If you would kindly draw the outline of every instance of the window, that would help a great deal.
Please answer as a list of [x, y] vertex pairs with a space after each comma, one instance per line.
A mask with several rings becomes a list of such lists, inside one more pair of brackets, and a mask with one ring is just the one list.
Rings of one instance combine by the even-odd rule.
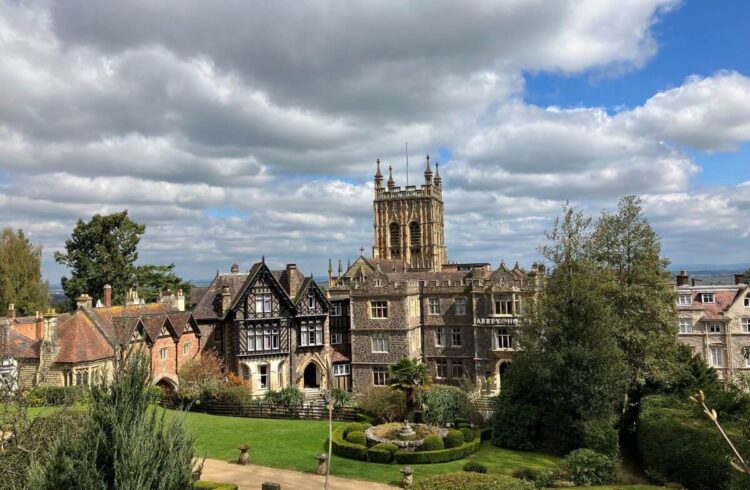
[[191, 342], [188, 342], [183, 345], [183, 353], [184, 355], [188, 355], [190, 352], [191, 346], [192, 346]]
[[245, 332], [245, 341], [247, 351], [267, 351], [278, 350], [280, 347], [279, 328], [278, 324], [268, 323], [264, 324], [252, 324]]
[[459, 379], [464, 377], [465, 373], [463, 362], [462, 360], [451, 360], [451, 377], [454, 379]]
[[309, 308], [314, 309], [316, 306], [316, 299], [314, 293], [311, 292], [308, 297], [308, 306]]
[[334, 376], [345, 376], [350, 374], [350, 364], [334, 364], [333, 367]]
[[499, 328], [495, 329], [494, 344], [493, 348], [498, 350], [503, 349], [513, 349], [513, 341], [512, 336], [507, 328]]
[[723, 367], [724, 363], [724, 348], [721, 346], [715, 346], [710, 348], [711, 352], [711, 365], [715, 367]]
[[462, 379], [466, 374], [466, 372], [463, 360], [459, 359], [435, 359], [436, 373], [436, 379]]
[[399, 225], [396, 223], [391, 223], [389, 227], [390, 238], [391, 258], [400, 258], [400, 234]]
[[750, 318], [746, 317], [741, 319], [742, 331], [744, 333], [750, 333]]
[[387, 334], [382, 332], [380, 333], [373, 333], [371, 338], [372, 344], [372, 353], [389, 353], [389, 338]]
[[748, 294], [744, 299], [744, 306], [746, 307], [750, 307], [750, 294]]
[[744, 347], [742, 352], [745, 360], [745, 365], [746, 367], [750, 367], [750, 348], [746, 347]]
[[495, 314], [505, 315], [518, 314], [521, 312], [521, 305], [520, 296], [516, 294], [506, 294], [501, 296], [495, 300]]
[[269, 293], [264, 293], [262, 294], [256, 294], [255, 299], [255, 313], [270, 313], [272, 310], [272, 295]]
[[420, 236], [421, 238], [420, 228], [419, 224], [414, 221], [409, 224], [410, 243], [411, 253], [414, 254], [420, 254]]
[[375, 279], [374, 282], [374, 286], [378, 287], [382, 287], [383, 286], [383, 282], [382, 279]]
[[683, 306], [692, 304], [692, 298], [691, 294], [679, 294], [678, 297], [678, 305], [683, 305]]
[[165, 347], [160, 349], [159, 354], [160, 360], [165, 360], [167, 356], [168, 349]]
[[721, 333], [722, 331], [722, 327], [721, 323], [716, 322], [712, 322], [708, 324], [708, 332], [711, 333]]
[[323, 325], [318, 321], [314, 322], [302, 321], [301, 325], [300, 346], [316, 346], [323, 345]]
[[269, 373], [269, 365], [260, 365], [259, 368], [259, 389], [268, 389]]
[[437, 331], [436, 332], [435, 345], [439, 347], [443, 347], [446, 346], [446, 330], [444, 327], [440, 327], [435, 330]]
[[386, 386], [388, 382], [388, 372], [387, 367], [380, 366], [376, 366], [372, 368], [373, 376], [373, 384], [376, 386]]
[[448, 378], [449, 372], [449, 364], [447, 359], [438, 359], [435, 361], [436, 365], [436, 378], [441, 379]]
[[455, 313], [457, 315], [466, 315], [466, 298], [456, 298], [454, 303]]
[[453, 347], [458, 347], [462, 346], [462, 333], [461, 328], [453, 328], [451, 332], [451, 343]]
[[692, 320], [687, 318], [680, 318], [679, 320], [678, 318], [678, 323], [679, 333], [682, 334], [687, 334], [692, 333]]
[[331, 343], [332, 345], [343, 344], [343, 333], [339, 332], [332, 332], [331, 335]]
[[83, 370], [76, 371], [76, 385], [88, 385], [89, 383], [89, 374], [87, 369], [83, 369]]
[[335, 304], [331, 306], [331, 316], [338, 317], [342, 316], [342, 309], [341, 305], [340, 305]]
[[428, 314], [431, 315], [439, 315], [440, 313], [440, 299], [438, 298], [429, 298], [428, 301]]
[[376, 319], [384, 319], [388, 317], [388, 305], [387, 301], [370, 301], [371, 318]]
[[715, 297], [714, 293], [702, 293], [701, 296], [701, 302], [704, 303], [715, 303]]

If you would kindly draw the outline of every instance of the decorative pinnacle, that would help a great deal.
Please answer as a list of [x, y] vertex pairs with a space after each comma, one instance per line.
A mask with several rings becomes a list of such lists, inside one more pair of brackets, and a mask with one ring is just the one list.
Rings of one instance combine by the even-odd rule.
[[375, 176], [376, 177], [382, 177], [380, 166], [380, 160], [379, 158], [376, 160], [377, 168]]
[[393, 166], [389, 165], [389, 172], [388, 187], [390, 188], [394, 186], [395, 184], [395, 183], [392, 176], [392, 167]]
[[365, 249], [362, 245], [359, 250], [360, 251], [360, 255], [364, 255], [363, 254], [365, 250]]
[[439, 162], [436, 162], [435, 164], [436, 168], [435, 172], [435, 176], [434, 180], [437, 185], [440, 185], [441, 181], [441, 178], [439, 172]]

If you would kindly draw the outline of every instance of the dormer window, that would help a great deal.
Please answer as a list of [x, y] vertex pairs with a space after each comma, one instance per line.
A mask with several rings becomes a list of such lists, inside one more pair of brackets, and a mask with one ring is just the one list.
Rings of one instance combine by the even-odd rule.
[[701, 296], [701, 302], [705, 304], [710, 304], [715, 303], [715, 294], [713, 293], [702, 293]]
[[374, 281], [374, 285], [377, 287], [382, 287], [383, 283], [382, 279], [375, 279]]
[[721, 333], [722, 331], [722, 324], [718, 322], [712, 322], [708, 324], [708, 329], [709, 333]]
[[692, 295], [690, 294], [679, 294], [678, 297], [677, 304], [681, 306], [688, 306], [692, 304]]
[[750, 308], [750, 294], [748, 294], [744, 299], [744, 306]]

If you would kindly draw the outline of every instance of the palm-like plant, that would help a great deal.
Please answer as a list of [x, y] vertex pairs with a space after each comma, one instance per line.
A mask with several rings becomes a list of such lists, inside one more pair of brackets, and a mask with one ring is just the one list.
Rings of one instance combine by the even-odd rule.
[[407, 418], [413, 421], [416, 392], [423, 386], [429, 385], [431, 381], [429, 374], [427, 365], [412, 359], [404, 358], [393, 364], [389, 365], [389, 385], [394, 388], [404, 392], [406, 398]]

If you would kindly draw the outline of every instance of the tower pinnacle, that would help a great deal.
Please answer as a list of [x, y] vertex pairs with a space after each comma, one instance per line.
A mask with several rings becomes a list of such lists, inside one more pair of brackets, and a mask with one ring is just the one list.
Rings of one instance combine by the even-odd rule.
[[378, 189], [382, 188], [383, 177], [381, 172], [380, 165], [380, 159], [377, 159], [377, 168], [376, 173], [374, 177], [375, 184], [375, 188]]
[[395, 187], [395, 183], [392, 176], [392, 167], [393, 166], [389, 165], [389, 169], [388, 188], [389, 190], [393, 189]]
[[427, 185], [431, 185], [432, 183], [432, 173], [429, 160], [430, 159], [429, 155], [426, 155], [426, 165], [424, 173], [425, 179], [425, 184]]

